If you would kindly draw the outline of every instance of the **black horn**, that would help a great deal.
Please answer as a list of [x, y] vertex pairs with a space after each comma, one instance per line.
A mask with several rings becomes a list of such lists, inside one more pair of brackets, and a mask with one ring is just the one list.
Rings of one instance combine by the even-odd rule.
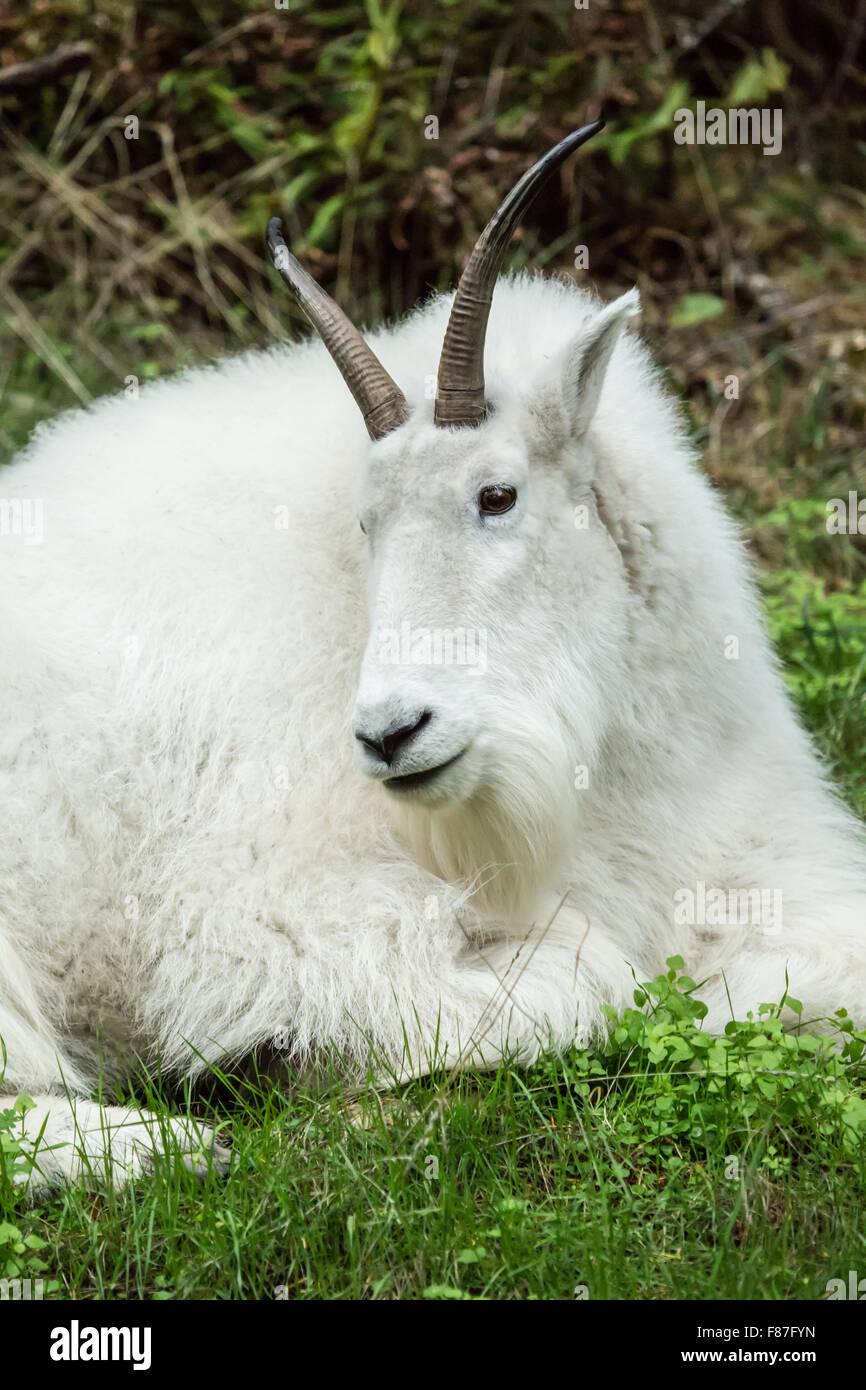
[[282, 233], [282, 224], [279, 218], [272, 218], [267, 226], [267, 243], [276, 267], [298, 303], [318, 332], [361, 410], [371, 439], [379, 439], [408, 419], [408, 408], [402, 392], [339, 306], [304, 269], [289, 250]]
[[490, 220], [477, 242], [460, 279], [453, 303], [440, 357], [434, 412], [435, 423], [440, 426], [476, 426], [485, 415], [484, 349], [487, 323], [495, 284], [506, 248], [522, 215], [541, 188], [569, 155], [605, 126], [600, 119], [566, 136], [525, 173]]

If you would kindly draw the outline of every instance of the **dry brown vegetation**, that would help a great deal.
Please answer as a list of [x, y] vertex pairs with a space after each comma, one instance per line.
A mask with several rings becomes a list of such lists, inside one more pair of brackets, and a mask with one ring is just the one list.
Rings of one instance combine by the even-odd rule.
[[[569, 274], [577, 240], [590, 247], [589, 278], [606, 294], [636, 281], [646, 305], [645, 328], [690, 402], [713, 475], [767, 506], [792, 488], [804, 496], [825, 478], [808, 420], [820, 416], [820, 455], [830, 451], [847, 479], [862, 429], [864, 328], [863, 68], [859, 65], [866, 6], [833, 1], [662, 5], [636, 0], [578, 10], [564, 1], [516, 6], [496, 0], [438, 4], [359, 2], [336, 7], [294, 0], [286, 10], [249, 2], [176, 5], [37, 0], [0, 18], [0, 60], [7, 69], [77, 46], [79, 55], [62, 74], [25, 88], [0, 86], [0, 305], [5, 323], [1, 380], [7, 449], [43, 414], [119, 387], [129, 372], [146, 375], [279, 336], [291, 318], [261, 250], [267, 216], [283, 214], [295, 247], [320, 279], [362, 320], [397, 314], [435, 286], [449, 284], [495, 201], [541, 149], [602, 108], [610, 127], [548, 193], [513, 248], [512, 263]], [[672, 110], [698, 99], [782, 107], [784, 150], [772, 159], [755, 147], [679, 147], [672, 140]], [[713, 320], [672, 328], [671, 314], [684, 295], [717, 295], [722, 309]], [[730, 371], [741, 377], [740, 402], [725, 402], [720, 385]], [[438, 140], [425, 139], [426, 116], [439, 119]], [[124, 138], [129, 115], [139, 118], [138, 139]]]

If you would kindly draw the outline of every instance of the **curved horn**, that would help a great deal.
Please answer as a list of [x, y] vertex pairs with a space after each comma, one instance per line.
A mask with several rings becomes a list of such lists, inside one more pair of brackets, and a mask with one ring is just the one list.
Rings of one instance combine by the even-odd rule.
[[409, 416], [404, 395], [351, 322], [335, 302], [304, 269], [290, 252], [283, 236], [281, 219], [273, 217], [267, 225], [267, 243], [276, 267], [297, 302], [318, 332], [361, 410], [371, 440], [379, 439], [404, 422]]
[[484, 348], [487, 323], [495, 284], [504, 254], [514, 230], [525, 210], [544, 184], [567, 156], [604, 127], [604, 121], [596, 121], [570, 134], [555, 146], [524, 174], [490, 220], [477, 242], [460, 279], [453, 303], [440, 357], [433, 421], [440, 426], [477, 426], [485, 415]]

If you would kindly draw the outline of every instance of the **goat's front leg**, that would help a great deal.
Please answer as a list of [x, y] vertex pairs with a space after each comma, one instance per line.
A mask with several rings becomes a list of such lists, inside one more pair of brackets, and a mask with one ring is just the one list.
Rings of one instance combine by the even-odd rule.
[[202, 1172], [211, 1151], [219, 1164], [228, 1156], [214, 1145], [213, 1133], [188, 1117], [158, 1117], [148, 1112], [98, 1104], [86, 1097], [93, 1079], [82, 1075], [64, 1049], [63, 1039], [40, 1008], [34, 981], [8, 942], [0, 936], [0, 990], [0, 1039], [5, 1050], [5, 1064], [0, 1075], [0, 1110], [17, 1110], [7, 1137], [16, 1143], [25, 1162], [16, 1175], [31, 1195], [56, 1184], [81, 1181], [95, 1185], [118, 1185], [150, 1169], [161, 1155]]
[[397, 1079], [429, 1072], [434, 1064], [457, 1070], [468, 1067], [493, 1069], [506, 1059], [527, 1066], [546, 1049], [589, 1045], [606, 1028], [604, 1005], [622, 1009], [631, 1001], [634, 984], [632, 971], [608, 937], [573, 909], [555, 902], [551, 913], [527, 931], [505, 931], [484, 945], [470, 946], [441, 981], [439, 993], [428, 1001], [426, 1018], [415, 1007], [411, 1026], [405, 1029], [403, 1054], [392, 1059]]
[[147, 933], [154, 953], [142, 961], [139, 1015], [152, 1044], [168, 1068], [201, 1073], [209, 1061], [241, 1057], [278, 1043], [290, 1068], [301, 1070], [335, 1051], [353, 1074], [373, 1068], [398, 1078], [425, 1073], [434, 1065], [495, 1067], [504, 1056], [527, 1063], [545, 1046], [585, 1043], [605, 1025], [601, 1005], [628, 1000], [633, 983], [627, 966], [603, 935], [572, 909], [545, 904], [535, 926], [518, 929], [485, 918], [466, 895], [403, 860], [364, 866], [319, 866], [316, 874], [256, 895], [254, 912], [226, 897], [211, 899], [204, 912], [186, 900]]
[[[31, 1162], [31, 1174], [25, 1178], [31, 1197], [54, 1185], [79, 1182], [89, 1187], [120, 1186], [152, 1170], [158, 1161], [178, 1162], [201, 1177], [212, 1163], [223, 1172], [229, 1159], [228, 1151], [215, 1142], [212, 1130], [189, 1117], [158, 1115], [148, 1111], [99, 1104], [88, 1099], [49, 1095], [35, 1097], [33, 1106], [23, 1111], [11, 1133]], [[14, 1102], [0, 1098], [0, 1109]]]

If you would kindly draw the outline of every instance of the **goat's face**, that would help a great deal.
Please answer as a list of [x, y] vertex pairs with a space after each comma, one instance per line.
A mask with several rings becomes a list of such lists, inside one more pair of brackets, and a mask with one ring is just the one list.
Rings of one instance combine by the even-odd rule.
[[359, 499], [359, 522], [367, 537], [371, 628], [360, 679], [354, 718], [354, 740], [361, 767], [394, 797], [433, 809], [478, 795], [500, 802], [518, 791], [575, 777], [575, 766], [589, 765], [605, 722], [605, 693], [611, 690], [624, 622], [619, 554], [598, 516], [593, 486], [594, 452], [586, 434], [611, 348], [634, 302], [627, 297], [598, 315], [530, 390], [526, 402], [494, 394], [488, 418], [476, 428], [438, 429], [423, 411], [370, 447]]
[[542, 184], [604, 124], [596, 121], [565, 137], [520, 178], [479, 238], [458, 283], [441, 349], [432, 424], [426, 411], [411, 412], [403, 392], [340, 309], [289, 253], [277, 218], [268, 223], [268, 241], [277, 269], [321, 335], [361, 410], [372, 441], [361, 497], [360, 522], [369, 539], [372, 624], [355, 711], [355, 743], [363, 769], [404, 802], [436, 807], [482, 794], [529, 838], [532, 806], [555, 801], [570, 759], [588, 763], [603, 729], [601, 692], [617, 677], [610, 660], [620, 625], [612, 596], [618, 594], [615, 548], [598, 520], [592, 488], [592, 451], [587, 436], [609, 358], [625, 319], [637, 309], [637, 294], [625, 296], [590, 319], [548, 366], [522, 407], [512, 393], [485, 395], [485, 340], [491, 297], [511, 233]]

